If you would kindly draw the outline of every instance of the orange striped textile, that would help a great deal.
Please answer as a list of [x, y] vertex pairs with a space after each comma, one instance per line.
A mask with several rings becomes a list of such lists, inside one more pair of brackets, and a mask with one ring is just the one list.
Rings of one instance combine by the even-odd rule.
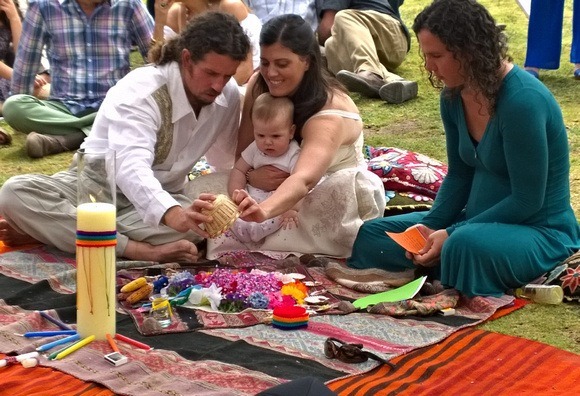
[[470, 328], [456, 332], [440, 343], [414, 351], [391, 360], [396, 366], [395, 370], [384, 364], [367, 373], [330, 381], [326, 385], [340, 396], [423, 395], [513, 395], [518, 394], [541, 395], [580, 395], [580, 356], [545, 344], [516, 337]]
[[[98, 384], [90, 382], [85, 382], [72, 376], [50, 368], [37, 366], [33, 368], [25, 368], [20, 364], [14, 364], [0, 369], [0, 394], [14, 396], [113, 396], [115, 394], [107, 388]], [[0, 358], [5, 357], [1, 353]]]

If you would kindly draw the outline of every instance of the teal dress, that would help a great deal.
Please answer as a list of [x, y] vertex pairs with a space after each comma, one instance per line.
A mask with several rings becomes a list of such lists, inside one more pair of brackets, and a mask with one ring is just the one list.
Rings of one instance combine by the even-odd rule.
[[375, 219], [362, 224], [354, 244], [353, 252], [347, 263], [350, 267], [363, 268], [377, 267], [393, 271], [415, 268], [414, 264], [406, 258], [404, 250], [385, 235], [385, 231], [400, 232], [417, 223], [423, 224], [434, 230], [446, 229], [449, 235], [442, 248], [440, 263], [435, 272], [445, 286], [454, 288], [468, 296], [483, 295], [497, 296], [536, 279], [580, 248], [580, 228], [570, 204], [569, 161], [568, 139], [560, 108], [550, 91], [539, 81], [515, 65], [504, 79], [498, 97], [496, 113], [491, 118], [479, 143], [472, 140], [467, 130], [461, 97], [442, 94], [440, 104], [447, 145], [448, 172], [430, 211]]

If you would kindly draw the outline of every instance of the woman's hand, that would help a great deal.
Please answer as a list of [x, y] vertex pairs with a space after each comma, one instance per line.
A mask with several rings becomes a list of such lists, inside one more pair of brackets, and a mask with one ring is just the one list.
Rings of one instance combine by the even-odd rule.
[[35, 76], [34, 84], [34, 88], [37, 89], [38, 89], [49, 83], [45, 77], [45, 75], [43, 74], [39, 74]]
[[238, 209], [240, 212], [240, 218], [246, 221], [257, 222], [263, 222], [268, 218], [266, 213], [257, 202], [256, 200], [252, 198], [246, 190], [242, 189], [238, 189], [233, 192], [232, 196], [232, 200], [238, 205]]
[[16, 6], [13, 0], [0, 0], [0, 11], [4, 11], [9, 21], [15, 20], [16, 18], [20, 19], [20, 17], [17, 11]]
[[277, 189], [286, 179], [290, 174], [272, 165], [267, 165], [253, 170], [248, 173], [248, 184], [265, 191], [273, 191]]
[[206, 238], [210, 237], [208, 233], [200, 227], [200, 224], [210, 222], [212, 221], [212, 217], [203, 214], [201, 210], [205, 209], [209, 210], [213, 209], [213, 202], [215, 199], [215, 195], [206, 193], [200, 194], [199, 198], [193, 201], [191, 206], [184, 208], [180, 206], [176, 206], [172, 207], [166, 211], [162, 219], [162, 223], [180, 232], [184, 233], [192, 230], [202, 237]]
[[445, 241], [448, 237], [447, 231], [445, 229], [437, 230], [433, 230], [421, 224], [417, 225], [417, 226], [422, 234], [426, 237], [426, 242], [424, 247], [420, 250], [418, 254], [413, 254], [409, 252], [406, 253], [407, 258], [411, 259], [414, 263], [416, 265], [427, 267], [433, 267], [439, 264], [442, 247]]

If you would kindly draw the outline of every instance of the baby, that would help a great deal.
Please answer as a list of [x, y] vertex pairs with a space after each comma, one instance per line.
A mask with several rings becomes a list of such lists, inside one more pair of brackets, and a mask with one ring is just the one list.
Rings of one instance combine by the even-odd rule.
[[[296, 127], [293, 121], [294, 106], [290, 99], [283, 97], [274, 97], [268, 93], [263, 93], [255, 100], [252, 110], [252, 121], [254, 128], [254, 141], [241, 153], [241, 157], [235, 164], [228, 181], [228, 191], [230, 195], [237, 189], [246, 189], [251, 196], [259, 202], [263, 201], [272, 193], [247, 185], [246, 174], [249, 170], [268, 165], [272, 165], [291, 174], [297, 160], [300, 149], [299, 144], [293, 139]], [[232, 231], [241, 242], [257, 242], [281, 228], [291, 228], [298, 225], [298, 205], [281, 215], [261, 223], [248, 222], [238, 219], [232, 227]]]

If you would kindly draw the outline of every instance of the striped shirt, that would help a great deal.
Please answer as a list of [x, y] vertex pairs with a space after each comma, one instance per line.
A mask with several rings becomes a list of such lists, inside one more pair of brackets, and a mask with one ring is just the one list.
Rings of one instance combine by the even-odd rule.
[[43, 47], [45, 46], [51, 72], [51, 93], [49, 99], [62, 102], [75, 115], [98, 110], [108, 90], [130, 71], [130, 52], [134, 42], [145, 59], [154, 27], [152, 18], [140, 0], [115, 0], [105, 1], [96, 8], [90, 16], [85, 15], [76, 0], [36, 0], [31, 1], [24, 20], [21, 38], [13, 70], [11, 90], [13, 94], [32, 94], [35, 76], [38, 72]]

